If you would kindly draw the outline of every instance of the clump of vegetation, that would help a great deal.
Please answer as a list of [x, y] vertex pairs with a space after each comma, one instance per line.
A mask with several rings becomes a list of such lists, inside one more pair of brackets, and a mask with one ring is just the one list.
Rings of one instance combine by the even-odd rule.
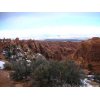
[[38, 60], [27, 62], [26, 60], [12, 61], [11, 62], [12, 65], [11, 70], [12, 68], [11, 77], [12, 79], [17, 81], [26, 80], [28, 76], [29, 77], [31, 78], [31, 74], [33, 73], [36, 68], [42, 64], [48, 63], [46, 62], [48, 61], [41, 59], [36, 59]]
[[27, 77], [31, 75], [33, 69], [32, 68], [29, 64], [28, 65], [26, 61], [21, 61], [15, 62], [16, 61], [12, 62], [13, 66], [12, 70], [14, 71], [11, 73], [11, 78], [17, 81], [24, 80], [22, 79], [27, 79]]
[[[85, 76], [82, 70], [79, 65], [78, 65], [73, 61], [68, 61], [66, 64], [66, 69], [64, 70], [67, 70], [63, 72], [65, 73], [64, 76], [63, 80], [66, 80], [66, 83], [70, 85], [71, 86], [79, 86], [83, 84], [81, 83], [80, 79], [84, 79]], [[62, 74], [62, 76], [63, 76], [63, 75]]]
[[72, 87], [77, 86], [78, 86], [82, 85], [81, 80], [82, 79], [84, 79], [84, 74], [83, 72], [77, 64], [73, 61], [67, 61], [67, 62], [50, 60], [48, 61], [43, 59], [39, 59], [34, 61], [33, 61], [29, 64], [28, 65], [26, 61], [24, 61], [12, 62], [13, 66], [12, 68], [13, 72], [11, 74], [11, 78], [17, 81], [19, 81], [27, 79], [27, 77], [31, 77], [30, 78], [33, 82], [32, 86], [45, 87], [50, 87], [67, 86], [71, 86], [69, 87], [74, 86]]
[[33, 78], [34, 82], [33, 85], [34, 87], [34, 84], [38, 86], [50, 86], [48, 87], [53, 86], [80, 86], [82, 84], [80, 79], [84, 78], [84, 75], [82, 71], [77, 64], [74, 63], [76, 62], [70, 61], [66, 62], [50, 61], [48, 63], [42, 64], [38, 66], [37, 67], [35, 71], [34, 69]]

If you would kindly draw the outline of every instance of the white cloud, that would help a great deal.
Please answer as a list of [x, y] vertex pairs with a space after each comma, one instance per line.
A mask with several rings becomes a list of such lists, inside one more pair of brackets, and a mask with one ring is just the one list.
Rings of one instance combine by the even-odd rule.
[[57, 26], [53, 26], [51, 27], [46, 27], [36, 28], [28, 30], [13, 30], [9, 31], [5, 30], [6, 31], [0, 31], [0, 37], [2, 38], [6, 37], [4, 38], [14, 38], [18, 37], [22, 39], [22, 38], [27, 39], [31, 38], [34, 39], [38, 39], [53, 38], [76, 38], [89, 37], [93, 37], [97, 36], [95, 37], [100, 37], [100, 27], [88, 26], [59, 26], [55, 27]]

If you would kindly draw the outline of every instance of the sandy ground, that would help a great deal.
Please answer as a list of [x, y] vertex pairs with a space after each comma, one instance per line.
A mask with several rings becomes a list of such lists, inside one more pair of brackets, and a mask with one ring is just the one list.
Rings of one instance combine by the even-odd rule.
[[0, 70], [0, 87], [24, 87], [22, 86], [26, 87], [30, 87], [31, 83], [30, 81], [22, 82], [23, 81], [19, 82], [18, 82], [11, 80], [9, 73], [10, 73], [10, 72], [6, 70]]
[[12, 87], [13, 86], [13, 82], [10, 78], [9, 75], [9, 71], [4, 70], [0, 70], [0, 87]]

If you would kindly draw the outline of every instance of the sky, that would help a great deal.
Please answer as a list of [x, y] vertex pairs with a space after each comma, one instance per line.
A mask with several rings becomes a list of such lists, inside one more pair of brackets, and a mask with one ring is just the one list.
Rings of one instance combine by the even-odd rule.
[[100, 13], [98, 12], [73, 12], [69, 13], [59, 12], [60, 13], [52, 12], [32, 12], [0, 12], [0, 38], [11, 38], [13, 39], [17, 37], [21, 39], [42, 39], [59, 38], [79, 38], [87, 38], [96, 37], [100, 37]]

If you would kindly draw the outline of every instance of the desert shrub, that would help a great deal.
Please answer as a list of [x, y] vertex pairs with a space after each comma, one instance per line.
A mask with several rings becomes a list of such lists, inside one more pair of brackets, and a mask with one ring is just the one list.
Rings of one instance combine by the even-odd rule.
[[[33, 74], [33, 81], [34, 81], [36, 86], [47, 86], [48, 83], [49, 85], [48, 81], [49, 77], [49, 73], [48, 72], [49, 66], [45, 65], [46, 64], [42, 64], [38, 66], [37, 67], [34, 71]], [[33, 82], [33, 84], [34, 84], [34, 83]]]
[[46, 62], [47, 64], [47, 61], [42, 59], [38, 59], [34, 61], [32, 61], [29, 63], [25, 60], [15, 61], [11, 61], [12, 66], [11, 70], [12, 68], [11, 77], [12, 79], [18, 81], [27, 79], [27, 77], [30, 77], [31, 79], [31, 75], [33, 72], [37, 67], [37, 66], [41, 66], [41, 63], [43, 66]]
[[44, 59], [37, 59], [33, 61], [32, 60], [31, 65], [33, 69], [34, 70], [38, 67], [42, 65], [47, 65], [48, 63], [48, 61]]
[[63, 73], [62, 78], [63, 76], [63, 81], [64, 79], [66, 83], [70, 85], [68, 86], [79, 86], [83, 84], [81, 82], [80, 79], [84, 79], [85, 76], [81, 68], [80, 69], [80, 65], [79, 67], [74, 61], [68, 61], [66, 64], [66, 68]]
[[37, 86], [56, 86], [57, 84], [57, 87], [60, 83], [59, 82], [60, 78], [59, 80], [60, 77], [59, 76], [61, 68], [60, 70], [61, 67], [60, 66], [61, 64], [57, 62], [59, 61], [50, 61], [48, 62], [44, 62], [40, 64], [38, 65], [40, 66], [36, 66], [38, 67], [34, 70], [33, 77], [35, 80]]
[[73, 61], [67, 61], [67, 62], [50, 60], [48, 61], [43, 59], [39, 59], [34, 61], [33, 61], [29, 64], [28, 65], [26, 61], [19, 61], [17, 62], [13, 61], [12, 63], [13, 67], [12, 68], [13, 72], [11, 74], [11, 78], [17, 81], [24, 80], [28, 78], [26, 77], [30, 77], [33, 82], [33, 85], [31, 86], [38, 86], [45, 87], [43, 86], [49, 87], [47, 86], [51, 87], [64, 86], [79, 86], [83, 83], [81, 83], [81, 79], [85, 78], [84, 77], [84, 73], [83, 72], [77, 64]]
[[31, 75], [32, 71], [33, 70], [31, 65], [28, 65], [26, 61], [21, 61], [15, 62], [16, 61], [12, 62], [13, 66], [12, 70], [14, 71], [11, 73], [11, 78], [17, 81], [24, 80], [22, 79], [27, 79], [27, 77]]
[[76, 62], [70, 61], [66, 62], [50, 61], [47, 63], [43, 63], [38, 66], [37, 67], [34, 71], [33, 76], [33, 86], [80, 86], [82, 84], [80, 79], [84, 78], [84, 74], [77, 64], [74, 63]]

